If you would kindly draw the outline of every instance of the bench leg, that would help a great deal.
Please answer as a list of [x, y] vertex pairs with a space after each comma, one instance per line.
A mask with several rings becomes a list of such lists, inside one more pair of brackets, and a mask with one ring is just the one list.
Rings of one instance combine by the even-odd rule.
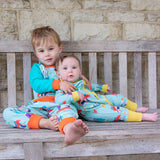
[[44, 159], [43, 152], [43, 148], [42, 143], [24, 143], [24, 156], [25, 160], [43, 160]]

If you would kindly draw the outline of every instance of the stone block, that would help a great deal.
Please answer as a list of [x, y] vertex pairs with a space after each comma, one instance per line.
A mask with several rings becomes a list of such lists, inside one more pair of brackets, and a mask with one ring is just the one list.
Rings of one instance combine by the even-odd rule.
[[160, 14], [158, 13], [150, 13], [147, 15], [148, 21], [152, 22], [156, 22], [160, 23]]
[[73, 40], [108, 40], [117, 40], [121, 39], [121, 25], [115, 24], [102, 24], [80, 23], [75, 23], [74, 27], [73, 36]]
[[72, 20], [74, 21], [89, 22], [103, 22], [104, 18], [103, 16], [103, 12], [99, 12], [85, 11], [74, 11], [76, 12], [72, 12], [71, 16], [72, 14]]
[[70, 23], [69, 14], [65, 12], [57, 12], [53, 10], [34, 10], [30, 11], [20, 11], [20, 27], [19, 36], [21, 40], [23, 40], [30, 39], [31, 31], [36, 28], [39, 27], [46, 26], [50, 26], [56, 30], [60, 36], [62, 40], [69, 40], [70, 38]]
[[0, 3], [0, 8], [6, 8], [9, 9], [7, 8], [16, 9], [26, 9], [30, 8], [30, 1], [28, 0], [1, 0]]
[[11, 40], [18, 39], [18, 27], [17, 16], [17, 12], [13, 10], [1, 10], [0, 13], [0, 23], [1, 21], [0, 28], [0, 39], [3, 40]]
[[160, 9], [160, 0], [142, 0], [144, 1], [140, 0], [131, 0], [131, 9], [136, 10], [147, 10], [151, 11], [149, 10], [154, 11], [159, 11]]
[[108, 16], [108, 21], [115, 22], [143, 22], [145, 18], [145, 14], [143, 13], [128, 12], [119, 12], [115, 11], [117, 12], [109, 12], [107, 16]]
[[95, 9], [114, 10], [129, 10], [129, 2], [118, 1], [114, 1], [98, 0], [85, 0], [84, 3], [84, 9], [91, 9], [95, 10]]
[[66, 9], [64, 10], [69, 9], [81, 9], [82, 7], [82, 0], [75, 0], [77, 1], [73, 0], [64, 0], [66, 1], [62, 0], [44, 0], [46, 1], [42, 0], [31, 0], [32, 2], [33, 9], [34, 8], [43, 8], [47, 9], [49, 8], [62, 9]]
[[132, 24], [127, 23], [129, 24], [124, 24], [123, 35], [123, 40], [156, 40], [160, 39], [160, 25], [156, 24], [138, 23], [130, 23]]

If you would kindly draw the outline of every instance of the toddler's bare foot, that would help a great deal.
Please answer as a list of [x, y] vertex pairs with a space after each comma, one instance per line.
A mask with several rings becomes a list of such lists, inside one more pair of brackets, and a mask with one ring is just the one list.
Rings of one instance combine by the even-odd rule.
[[85, 123], [81, 120], [76, 120], [76, 121], [72, 123], [68, 123], [64, 128], [63, 130], [65, 134], [65, 138], [64, 140], [67, 145], [70, 145], [77, 141], [78, 139], [88, 133], [89, 130]]
[[48, 119], [42, 119], [44, 118], [40, 119], [39, 123], [39, 127], [42, 128], [50, 129], [55, 131], [58, 130], [59, 124], [59, 120], [58, 122], [57, 116], [54, 115]]
[[136, 110], [136, 112], [139, 112], [144, 113], [148, 111], [148, 108], [146, 107], [138, 107]]
[[157, 113], [157, 112], [153, 113], [146, 113], [142, 114], [142, 121], [157, 121], [158, 114]]

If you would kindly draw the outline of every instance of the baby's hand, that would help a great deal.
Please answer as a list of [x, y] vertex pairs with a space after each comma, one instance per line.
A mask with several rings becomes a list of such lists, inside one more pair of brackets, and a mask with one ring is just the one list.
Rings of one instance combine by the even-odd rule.
[[91, 88], [91, 84], [87, 78], [82, 75], [80, 75], [80, 78], [85, 81], [85, 86], [86, 86], [90, 89]]
[[107, 90], [107, 91], [111, 91], [110, 87], [108, 85]]
[[84, 99], [84, 95], [82, 93], [78, 92], [80, 102], [81, 100], [81, 103]]
[[60, 81], [60, 85], [59, 83], [60, 87], [60, 89], [64, 91], [65, 93], [66, 94], [70, 92], [74, 92], [76, 88], [74, 85], [69, 83], [70, 82], [64, 81]]

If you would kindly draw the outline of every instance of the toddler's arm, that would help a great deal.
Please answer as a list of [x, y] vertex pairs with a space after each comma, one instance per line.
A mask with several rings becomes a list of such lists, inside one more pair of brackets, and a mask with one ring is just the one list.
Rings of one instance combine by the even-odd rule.
[[80, 74], [80, 78], [85, 81], [85, 86], [87, 86], [90, 90], [91, 88], [91, 84], [87, 78], [85, 76], [81, 75]]
[[76, 88], [74, 85], [66, 81], [60, 81], [59, 86], [60, 84], [60, 89], [64, 91], [65, 93], [74, 92]]
[[51, 78], [53, 79], [45, 79], [39, 67], [39, 64], [35, 63], [32, 67], [30, 73], [30, 83], [32, 88], [35, 92], [40, 93], [51, 92], [51, 91], [53, 92], [58, 89], [60, 89], [59, 85], [60, 79], [59, 81], [57, 76], [57, 79]]

